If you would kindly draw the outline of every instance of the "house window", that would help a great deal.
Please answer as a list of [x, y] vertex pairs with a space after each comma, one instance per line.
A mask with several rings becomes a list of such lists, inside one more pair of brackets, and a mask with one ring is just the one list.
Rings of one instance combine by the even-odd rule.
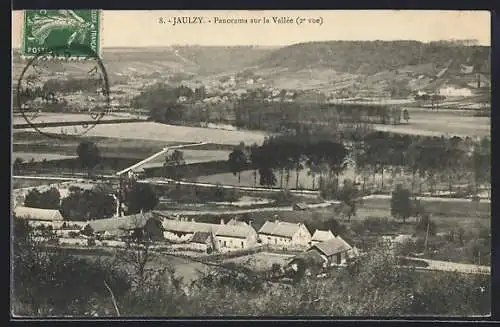
[[226, 241], [224, 241], [223, 244], [224, 247], [226, 247]]
[[275, 244], [277, 244], [277, 238], [275, 238]]
[[341, 264], [341, 254], [339, 254], [341, 253], [337, 254], [336, 258], [336, 262], [337, 264]]
[[242, 240], [241, 245], [241, 247], [244, 248], [244, 242]]

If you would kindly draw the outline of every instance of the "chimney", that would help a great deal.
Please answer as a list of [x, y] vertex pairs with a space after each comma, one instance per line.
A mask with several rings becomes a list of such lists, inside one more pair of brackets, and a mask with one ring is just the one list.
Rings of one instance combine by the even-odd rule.
[[224, 225], [225, 224], [224, 219], [221, 218], [220, 223], [222, 225]]

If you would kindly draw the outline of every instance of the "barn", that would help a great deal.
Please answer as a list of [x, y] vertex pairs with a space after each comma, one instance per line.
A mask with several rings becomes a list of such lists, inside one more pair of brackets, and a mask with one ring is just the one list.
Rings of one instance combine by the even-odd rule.
[[301, 223], [291, 223], [277, 220], [273, 222], [266, 221], [263, 226], [259, 229], [258, 234], [260, 241], [264, 244], [275, 245], [287, 247], [300, 246], [307, 246], [311, 244], [311, 235], [306, 226]]
[[89, 221], [83, 229], [87, 228], [91, 228], [92, 231], [97, 234], [117, 236], [124, 236], [134, 232], [142, 231], [147, 233], [153, 240], [163, 239], [162, 225], [160, 219], [155, 216], [150, 212], [141, 214], [137, 214], [119, 217]]
[[352, 251], [352, 247], [340, 237], [338, 236], [334, 238], [323, 242], [315, 244], [310, 248], [309, 247], [308, 252], [313, 251], [318, 251], [320, 255], [324, 258], [328, 265], [334, 265], [345, 264], [349, 256], [349, 252]]

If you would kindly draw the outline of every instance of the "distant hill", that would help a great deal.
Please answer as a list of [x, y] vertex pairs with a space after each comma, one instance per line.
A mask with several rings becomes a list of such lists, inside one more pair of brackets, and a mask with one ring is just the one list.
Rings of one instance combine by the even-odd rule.
[[330, 41], [328, 42], [319, 42], [301, 43], [281, 48], [262, 58], [259, 62], [259, 67], [266, 68], [285, 67], [292, 70], [319, 68], [333, 69], [339, 72], [374, 74], [382, 71], [395, 69], [411, 65], [417, 65], [430, 63], [437, 67], [444, 67], [451, 59], [453, 62], [471, 65], [481, 70], [490, 57], [490, 47], [482, 46], [466, 46], [450, 44], [444, 42], [424, 43], [416, 41]]
[[[225, 47], [221, 46], [172, 46], [170, 47], [128, 48], [103, 48], [103, 62], [108, 74], [115, 77], [126, 75], [135, 72], [146, 74], [158, 73], [163, 74], [180, 73], [188, 73], [200, 75], [209, 75], [244, 69], [275, 49], [268, 47], [246, 46]], [[21, 59], [19, 49], [13, 49], [14, 77], [18, 76], [28, 61]], [[73, 69], [78, 70], [78, 64], [70, 65]]]
[[482, 46], [467, 46], [446, 41], [426, 43], [415, 41], [329, 41], [327, 42], [312, 42], [295, 44], [278, 49], [261, 58], [256, 64], [256, 72], [265, 75], [268, 83], [278, 88], [293, 86], [299, 89], [314, 89], [328, 92], [332, 91], [352, 96], [354, 94], [361, 96], [405, 96], [410, 92], [424, 88], [437, 78], [468, 78], [461, 71], [462, 65], [472, 66], [475, 72], [490, 73], [490, 47]]
[[[168, 78], [174, 76], [199, 76], [200, 80], [218, 79], [223, 75], [233, 74], [250, 71], [259, 82], [251, 87], [269, 86], [281, 89], [314, 90], [333, 92], [347, 96], [371, 96], [390, 95], [403, 97], [409, 92], [431, 88], [437, 77], [467, 82], [478, 72], [486, 73], [486, 78], [490, 79], [490, 47], [482, 46], [468, 46], [447, 42], [438, 42], [424, 43], [416, 41], [330, 41], [302, 43], [281, 47], [237, 46], [180, 46], [137, 48], [103, 48], [103, 61], [112, 83], [128, 80], [131, 75], [149, 76], [156, 79]], [[17, 79], [27, 60], [21, 60], [18, 48], [14, 53], [13, 77]], [[65, 69], [78, 71], [80, 64], [65, 64]], [[474, 74], [464, 75], [462, 66], [473, 67]]]

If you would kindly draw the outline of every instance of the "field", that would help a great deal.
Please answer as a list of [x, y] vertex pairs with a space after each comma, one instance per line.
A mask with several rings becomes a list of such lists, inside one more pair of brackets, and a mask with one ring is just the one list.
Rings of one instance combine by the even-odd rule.
[[[165, 144], [182, 142], [183, 143], [206, 142], [218, 144], [238, 145], [241, 141], [247, 144], [262, 143], [267, 133], [255, 131], [232, 131], [194, 127], [170, 125], [152, 122], [140, 122], [138, 123], [128, 123], [101, 125], [97, 125], [88, 131], [85, 135], [87, 137], [96, 137], [123, 138], [143, 140], [152, 140], [161, 141]], [[49, 127], [40, 129], [46, 133], [60, 133], [60, 128]], [[72, 130], [68, 129], [67, 133], [71, 136]], [[30, 129], [26, 129], [23, 131], [30, 131]]]
[[[481, 202], [477, 204], [470, 201], [457, 202], [437, 201], [422, 201], [423, 206], [431, 215], [431, 219], [436, 222], [438, 231], [446, 231], [450, 228], [457, 227], [461, 227], [469, 231], [473, 231], [482, 228], [490, 229], [491, 215], [491, 207], [490, 203]], [[311, 209], [302, 211], [277, 211], [253, 212], [249, 215], [253, 221], [252, 224], [257, 231], [264, 224], [266, 220], [272, 221], [276, 219], [293, 223], [302, 222], [306, 224], [313, 224], [334, 218], [341, 223], [350, 224], [345, 219], [335, 212], [335, 207], [331, 207]], [[390, 213], [390, 204], [389, 199], [382, 199], [377, 198], [364, 200], [357, 210], [357, 215], [351, 218], [351, 222], [358, 221], [362, 221], [367, 218], [387, 218], [392, 219]], [[409, 218], [405, 224], [398, 224], [398, 232], [411, 232], [414, 230], [415, 218]], [[201, 221], [218, 223], [220, 218], [216, 216], [204, 216], [199, 219]], [[314, 229], [309, 232], [313, 233]]]
[[70, 156], [53, 153], [47, 153], [27, 152], [13, 152], [11, 157], [12, 161], [12, 162], [18, 158], [22, 159], [25, 162], [34, 161], [32, 162], [48, 161], [65, 159], [76, 158], [76, 156]]
[[12, 181], [12, 189], [16, 189], [32, 187], [46, 186], [59, 183], [64, 181], [62, 180], [59, 181], [55, 180], [33, 179], [21, 179], [13, 178]]
[[[38, 113], [37, 117], [32, 117], [32, 113], [28, 113], [27, 116], [29, 118], [30, 122], [35, 124], [38, 123], [61, 122], [84, 121], [89, 120], [93, 120], [89, 114], [81, 113], [82, 114], [76, 113], [72, 114], [62, 113]], [[131, 114], [125, 113], [108, 113], [102, 117], [101, 120], [111, 120], [131, 118], [137, 118], [136, 116]], [[17, 114], [13, 114], [12, 121], [12, 125], [19, 124], [26, 124], [27, 122], [25, 118], [21, 114], [15, 113]]]
[[482, 137], [491, 135], [491, 119], [488, 117], [473, 117], [473, 111], [440, 109], [439, 111], [434, 111], [429, 109], [409, 108], [410, 118], [408, 125], [391, 126], [389, 125], [376, 125], [375, 129], [382, 131], [386, 131], [398, 133], [419, 135], [438, 136], [444, 135], [465, 137], [468, 136], [472, 137], [477, 136]]

